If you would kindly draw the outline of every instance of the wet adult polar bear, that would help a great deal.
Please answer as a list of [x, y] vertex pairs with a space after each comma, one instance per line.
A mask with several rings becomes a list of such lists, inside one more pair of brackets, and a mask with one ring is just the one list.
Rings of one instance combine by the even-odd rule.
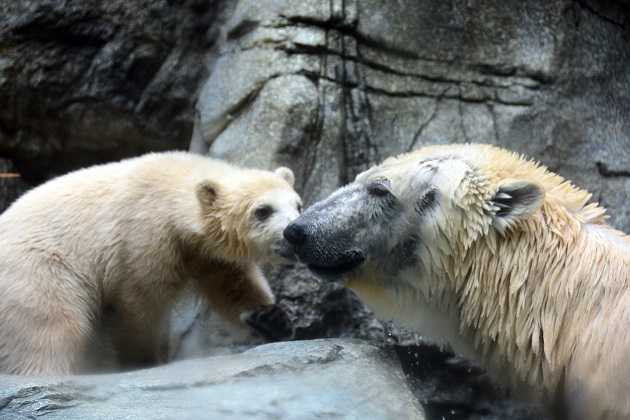
[[169, 311], [179, 292], [189, 281], [220, 315], [236, 324], [244, 321], [271, 339], [285, 339], [293, 333], [290, 320], [274, 303], [274, 296], [256, 264], [294, 258], [293, 251], [281, 234], [288, 223], [299, 215], [300, 198], [293, 189], [294, 176], [289, 168], [279, 168], [275, 172], [241, 169], [217, 160], [181, 152], [169, 152], [149, 155], [80, 170], [49, 181], [19, 198], [0, 218], [0, 371], [6, 373], [33, 374], [70, 374], [90, 366], [90, 350], [110, 342], [121, 367], [133, 367], [163, 361], [167, 349], [163, 346]]
[[294, 244], [299, 259], [321, 278], [345, 282], [383, 317], [393, 318], [422, 333], [451, 342], [455, 350], [477, 359], [497, 378], [504, 379], [522, 393], [536, 396], [543, 394], [545, 400], [558, 406], [571, 418], [630, 418], [630, 237], [605, 224], [604, 208], [586, 202], [591, 196], [540, 165], [497, 147], [470, 144], [428, 147], [387, 160], [357, 176], [356, 180], [307, 210], [285, 230], [285, 237]]

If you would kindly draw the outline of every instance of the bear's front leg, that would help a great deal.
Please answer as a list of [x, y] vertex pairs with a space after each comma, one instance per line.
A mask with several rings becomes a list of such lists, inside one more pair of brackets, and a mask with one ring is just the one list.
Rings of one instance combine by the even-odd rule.
[[229, 322], [240, 325], [245, 324], [269, 341], [290, 340], [294, 335], [294, 328], [291, 319], [276, 303], [268, 283], [256, 265], [241, 266], [223, 262], [214, 262], [205, 268], [204, 275], [199, 277], [198, 285], [213, 309]]
[[120, 302], [116, 305], [108, 306], [104, 322], [107, 333], [111, 339], [117, 356], [119, 366], [124, 370], [133, 370], [157, 365], [168, 362], [168, 329], [170, 306], [169, 302], [149, 301], [143, 303], [147, 306], [140, 312], [138, 305], [134, 306], [128, 302], [124, 304]]

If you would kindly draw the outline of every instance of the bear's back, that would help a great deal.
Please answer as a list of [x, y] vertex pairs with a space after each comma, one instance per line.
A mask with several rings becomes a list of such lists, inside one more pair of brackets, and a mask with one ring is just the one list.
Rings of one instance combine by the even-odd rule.
[[195, 191], [195, 183], [204, 178], [221, 178], [239, 169], [223, 162], [183, 152], [166, 152], [150, 154], [117, 162], [94, 166], [69, 173], [53, 179], [35, 188], [16, 200], [0, 217], [0, 257], [7, 262], [11, 253], [24, 252], [24, 243], [30, 243], [33, 249], [56, 250], [63, 254], [84, 255], [86, 260], [94, 260], [116, 241], [135, 241], [139, 247], [149, 247], [160, 239], [172, 241], [174, 231], [172, 226], [183, 220], [187, 221], [199, 211]]

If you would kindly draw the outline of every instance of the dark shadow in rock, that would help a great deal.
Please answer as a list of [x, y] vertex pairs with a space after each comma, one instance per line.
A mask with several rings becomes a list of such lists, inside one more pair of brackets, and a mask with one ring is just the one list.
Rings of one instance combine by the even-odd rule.
[[413, 393], [424, 407], [428, 420], [437, 419], [477, 419], [481, 420], [502, 419], [522, 420], [531, 419], [550, 419], [540, 407], [518, 401], [511, 397], [509, 391], [496, 384], [483, 369], [471, 362], [454, 354], [451, 349], [418, 337], [413, 343], [399, 344], [394, 347]]

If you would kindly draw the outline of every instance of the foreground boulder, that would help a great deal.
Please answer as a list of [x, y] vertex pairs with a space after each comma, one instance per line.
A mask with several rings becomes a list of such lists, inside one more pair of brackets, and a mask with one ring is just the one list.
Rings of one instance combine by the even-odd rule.
[[424, 419], [423, 409], [409, 389], [397, 358], [391, 349], [378, 344], [355, 340], [316, 340], [272, 344], [258, 347], [236, 355], [228, 355], [182, 361], [156, 368], [120, 374], [59, 377], [38, 377], [0, 376], [0, 418], [29, 418], [44, 415], [48, 418], [190, 418], [349, 418], [385, 419], [389, 418]]

